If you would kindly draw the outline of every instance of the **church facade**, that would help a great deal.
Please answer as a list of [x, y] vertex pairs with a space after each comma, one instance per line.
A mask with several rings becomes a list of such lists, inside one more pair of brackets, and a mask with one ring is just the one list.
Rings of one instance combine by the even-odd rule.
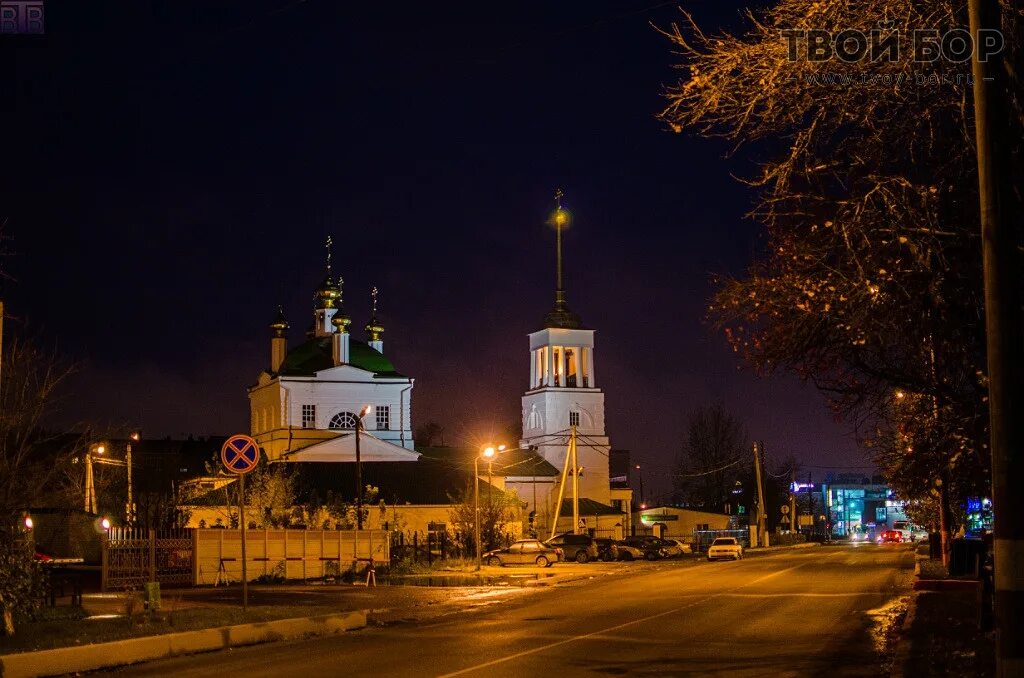
[[[313, 326], [302, 344], [288, 346], [289, 325], [281, 309], [271, 326], [270, 361], [249, 391], [251, 433], [271, 462], [304, 463], [310, 478], [336, 477], [340, 471], [323, 463], [355, 464], [357, 440], [360, 460], [379, 482], [388, 502], [402, 504], [423, 493], [412, 478], [421, 478], [423, 483], [446, 484], [443, 494], [450, 494], [447, 472], [468, 482], [478, 450], [416, 448], [411, 410], [414, 379], [399, 372], [384, 353], [384, 328], [377, 315], [377, 290], [373, 290], [373, 311], [362, 341], [351, 334], [352, 320], [344, 310], [342, 281], [332, 275], [328, 252], [326, 277], [314, 293]], [[595, 330], [585, 328], [566, 303], [562, 280], [561, 220], [567, 214], [559, 207], [554, 220], [558, 242], [556, 299], [554, 309], [544, 316], [542, 327], [529, 335], [529, 381], [522, 397], [522, 436], [518, 450], [503, 452], [489, 464], [495, 473], [477, 478], [477, 482], [516, 492], [540, 537], [575, 529], [601, 536], [621, 537], [629, 532], [631, 490], [613, 488], [609, 476], [609, 441], [605, 428], [604, 396], [595, 379]], [[430, 504], [431, 525], [445, 521], [446, 506]], [[577, 483], [573, 483], [573, 466], [567, 459], [570, 439], [575, 438]], [[573, 486], [578, 485], [579, 524], [573, 525]]]
[[360, 440], [362, 461], [415, 461], [417, 457], [412, 431], [411, 400], [414, 380], [398, 372], [384, 354], [383, 327], [377, 317], [377, 290], [373, 290], [373, 314], [365, 329], [369, 338], [365, 342], [354, 338], [349, 331], [351, 320], [343, 310], [341, 281], [331, 278], [329, 263], [327, 276], [316, 292], [313, 329], [304, 343], [289, 350], [286, 337], [289, 326], [281, 310], [270, 327], [272, 331], [270, 366], [259, 375], [257, 384], [249, 389], [251, 432], [271, 461], [318, 461], [355, 462], [355, 429], [361, 418], [362, 431], [369, 433]]

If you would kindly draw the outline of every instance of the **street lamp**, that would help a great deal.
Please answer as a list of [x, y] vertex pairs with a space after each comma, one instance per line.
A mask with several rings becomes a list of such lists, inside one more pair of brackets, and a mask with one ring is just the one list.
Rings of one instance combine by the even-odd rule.
[[94, 514], [98, 512], [93, 464], [124, 466], [127, 472], [127, 498], [125, 506], [125, 523], [130, 527], [134, 526], [136, 515], [136, 507], [133, 499], [132, 454], [132, 442], [138, 442], [141, 437], [139, 431], [134, 431], [129, 434], [129, 439], [126, 445], [126, 452], [124, 461], [104, 456], [107, 451], [107, 443], [100, 443], [91, 445], [85, 456], [86, 470], [84, 511]]
[[362, 509], [362, 476], [360, 442], [360, 432], [363, 426], [363, 418], [369, 414], [372, 409], [372, 405], [367, 405], [362, 408], [357, 417], [355, 431], [356, 478], [356, 516], [357, 520], [356, 531], [362, 530], [363, 526]]
[[635, 468], [638, 472], [639, 485], [640, 501], [642, 504], [644, 501], [644, 496], [643, 481], [642, 468], [640, 464], [636, 464]]
[[[479, 496], [479, 461], [482, 456], [488, 460], [489, 480], [489, 487], [491, 481], [491, 462], [496, 453], [504, 450], [506, 446], [502, 445], [496, 449], [494, 446], [486, 446], [479, 455], [474, 455], [474, 474], [473, 478], [474, 492], [475, 541], [476, 565], [476, 571], [481, 570], [481, 530]], [[487, 495], [490, 501], [490, 487]]]

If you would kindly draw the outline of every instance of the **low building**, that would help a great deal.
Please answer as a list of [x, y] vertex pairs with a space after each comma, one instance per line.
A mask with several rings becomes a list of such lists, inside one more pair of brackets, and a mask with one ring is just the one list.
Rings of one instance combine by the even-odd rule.
[[670, 506], [659, 506], [641, 510], [633, 513], [633, 521], [636, 528], [636, 534], [651, 534], [665, 538], [672, 538], [688, 542], [692, 540], [696, 531], [710, 531], [731, 529], [735, 527], [733, 516]]

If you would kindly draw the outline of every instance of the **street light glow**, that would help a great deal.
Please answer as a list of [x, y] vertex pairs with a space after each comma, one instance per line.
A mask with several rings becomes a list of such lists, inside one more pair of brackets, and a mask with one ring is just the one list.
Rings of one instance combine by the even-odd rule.
[[490, 458], [495, 455], [495, 448], [492, 446], [488, 446], [483, 450], [482, 455], [485, 457]]
[[34, 526], [34, 522], [31, 516], [26, 515], [24, 519], [24, 525], [27, 530], [31, 530]]
[[97, 445], [94, 451], [98, 454], [104, 454], [105, 450], [105, 446], [103, 445]]
[[103, 517], [100, 523], [100, 524], [103, 530], [109, 530], [111, 527], [111, 522], [108, 517]]

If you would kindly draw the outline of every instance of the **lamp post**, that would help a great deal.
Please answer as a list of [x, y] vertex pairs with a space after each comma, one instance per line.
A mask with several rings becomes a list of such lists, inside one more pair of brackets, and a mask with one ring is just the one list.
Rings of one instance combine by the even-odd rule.
[[644, 503], [644, 496], [643, 481], [642, 468], [640, 464], [636, 464], [634, 468], [638, 471], [639, 487], [640, 499], [640, 503]]
[[135, 505], [133, 500], [132, 453], [131, 442], [140, 440], [140, 434], [136, 432], [131, 432], [126, 447], [126, 453], [124, 461], [105, 457], [107, 446], [104, 442], [91, 445], [85, 455], [85, 463], [86, 469], [84, 507], [86, 512], [97, 513], [98, 509], [96, 496], [95, 479], [93, 465], [97, 464], [119, 466], [125, 466], [127, 473], [127, 499], [125, 505], [125, 521], [127, 526], [134, 527], [135, 519]]
[[357, 418], [355, 432], [356, 477], [356, 530], [361, 531], [363, 526], [362, 511], [362, 476], [360, 442], [360, 432], [363, 426], [363, 418], [368, 415], [372, 408], [369, 404], [362, 408]]
[[487, 459], [490, 468], [490, 463], [497, 450], [492, 446], [487, 446], [482, 450], [480, 454], [474, 456], [474, 474], [473, 478], [474, 494], [475, 543], [476, 565], [476, 571], [480, 571], [481, 567], [481, 527], [479, 497], [479, 461], [481, 456]]

